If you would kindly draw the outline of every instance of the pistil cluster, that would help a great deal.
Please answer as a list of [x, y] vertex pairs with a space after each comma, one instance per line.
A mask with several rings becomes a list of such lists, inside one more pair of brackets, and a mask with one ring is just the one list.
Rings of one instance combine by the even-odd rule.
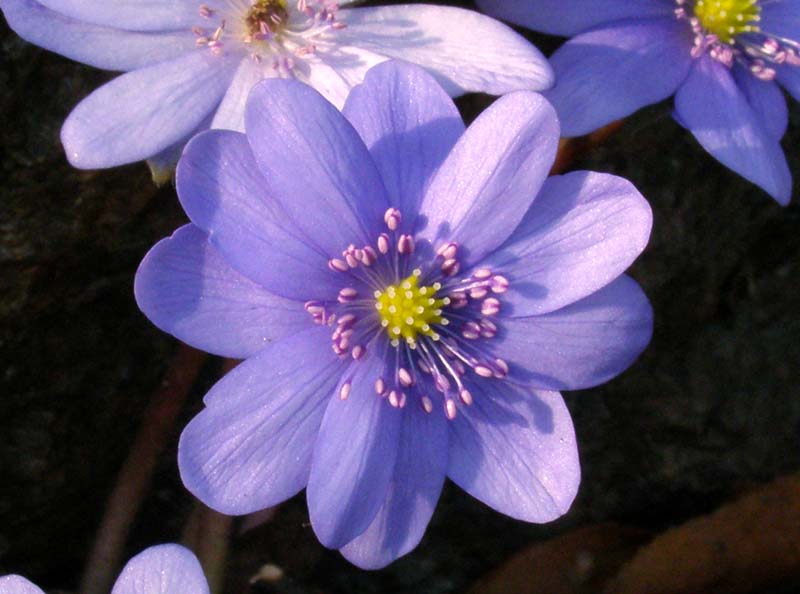
[[265, 63], [283, 75], [292, 76], [297, 66], [296, 59], [315, 54], [318, 43], [323, 42], [325, 34], [345, 27], [344, 23], [336, 19], [338, 4], [329, 0], [298, 0], [291, 5], [285, 0], [224, 0], [223, 6], [215, 10], [202, 3], [198, 9], [199, 15], [209, 22], [208, 27], [195, 27], [191, 30], [196, 36], [196, 45], [206, 47], [214, 54], [221, 55], [227, 51], [245, 51], [255, 63]]
[[762, 30], [760, 0], [676, 0], [677, 7], [675, 13], [678, 18], [688, 22], [694, 34], [693, 57], [698, 57], [707, 52], [711, 57], [730, 68], [738, 63], [745, 67], [756, 77], [766, 81], [773, 80], [776, 75], [775, 66], [784, 64], [794, 66], [800, 65], [800, 43]]
[[[437, 400], [441, 401], [445, 415], [451, 420], [456, 416], [459, 403], [468, 406], [474, 401], [468, 384], [474, 381], [505, 378], [510, 371], [507, 362], [491, 355], [491, 340], [498, 334], [498, 325], [492, 320], [501, 310], [500, 296], [509, 289], [509, 280], [487, 267], [477, 268], [467, 276], [460, 276], [461, 265], [458, 244], [444, 243], [435, 251], [423, 250], [419, 254], [413, 235], [398, 232], [402, 218], [400, 211], [390, 207], [383, 216], [387, 230], [376, 237], [373, 245], [358, 246], [351, 244], [338, 256], [327, 262], [330, 269], [342, 275], [343, 283], [335, 302], [309, 301], [304, 306], [315, 322], [332, 327], [332, 349], [337, 355], [361, 361], [370, 350], [384, 362], [383, 372], [373, 380], [376, 397], [385, 398], [392, 407], [403, 408], [412, 396], [426, 412], [431, 413]], [[343, 400], [349, 396], [352, 386], [349, 380], [343, 383], [339, 395]]]

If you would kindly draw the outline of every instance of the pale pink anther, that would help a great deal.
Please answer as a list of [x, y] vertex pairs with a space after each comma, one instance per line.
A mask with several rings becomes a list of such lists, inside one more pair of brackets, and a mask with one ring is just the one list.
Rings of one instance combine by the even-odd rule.
[[421, 396], [421, 404], [425, 412], [429, 414], [432, 413], [434, 408], [432, 400], [427, 396]]
[[482, 286], [477, 286], [479, 287], [474, 287], [470, 289], [469, 294], [472, 299], [479, 300], [484, 298], [489, 292], [487, 288]]
[[401, 234], [398, 240], [397, 247], [398, 253], [405, 255], [413, 254], [414, 249], [414, 240], [410, 235], [406, 234]]
[[199, 13], [201, 17], [206, 18], [210, 18], [216, 12], [204, 4], [202, 4], [199, 8]]
[[387, 254], [390, 249], [390, 242], [389, 237], [386, 233], [382, 233], [378, 236], [377, 243], [378, 251], [382, 254]]
[[482, 315], [487, 316], [493, 316], [497, 314], [500, 310], [500, 302], [497, 298], [489, 297], [482, 302], [481, 307], [481, 311]]
[[446, 376], [439, 374], [437, 374], [434, 379], [434, 384], [437, 389], [438, 390], [443, 393], [447, 392], [450, 388], [450, 383]]
[[510, 284], [507, 278], [501, 275], [493, 275], [491, 282], [491, 291], [496, 294], [500, 294], [505, 293], [508, 289]]
[[464, 376], [466, 372], [466, 368], [460, 360], [455, 360], [451, 363], [456, 373], [460, 376]]
[[340, 400], [345, 400], [349, 397], [351, 390], [351, 382], [345, 382], [341, 387], [339, 392], [339, 396]]
[[386, 392], [386, 385], [382, 377], [376, 379], [374, 387], [376, 394], [380, 396], [384, 395]]
[[507, 376], [509, 372], [509, 367], [506, 361], [500, 358], [496, 358], [494, 362], [501, 377]]
[[395, 390], [391, 390], [389, 393], [388, 400], [390, 405], [398, 409], [400, 402], [400, 394]]
[[450, 301], [450, 307], [454, 309], [460, 309], [468, 305], [468, 300], [466, 295], [462, 292], [454, 292], [449, 295]]
[[473, 367], [473, 369], [477, 375], [485, 378], [489, 378], [494, 375], [492, 370], [487, 366], [482, 364], [478, 364]]
[[453, 399], [447, 398], [444, 405], [445, 410], [445, 414], [448, 419], [451, 420], [455, 419], [457, 412], [456, 402]]
[[386, 210], [384, 216], [384, 220], [388, 228], [393, 231], [397, 230], [402, 220], [401, 212], [398, 209], [390, 207], [390, 208]]
[[353, 360], [360, 360], [365, 356], [366, 350], [363, 345], [357, 345], [353, 347], [351, 353]]
[[340, 304], [349, 303], [356, 299], [358, 293], [356, 289], [351, 287], [347, 287], [340, 290], [337, 299]]
[[492, 274], [491, 269], [487, 268], [481, 268], [472, 273], [472, 278], [479, 280], [484, 280], [489, 278]]
[[461, 389], [459, 392], [459, 396], [461, 400], [464, 404], [468, 406], [472, 404], [473, 400], [471, 393], [466, 389]]
[[398, 370], [398, 379], [400, 384], [404, 387], [410, 387], [414, 382], [411, 373], [406, 369], [401, 366]]
[[377, 254], [374, 248], [370, 246], [365, 246], [362, 250], [362, 255], [360, 261], [365, 266], [370, 266], [376, 262], [377, 258]]
[[455, 258], [446, 259], [442, 264], [441, 269], [442, 273], [446, 276], [452, 276], [458, 273], [460, 266], [459, 262]]
[[481, 328], [478, 323], [473, 321], [469, 321], [464, 324], [462, 328], [462, 336], [467, 339], [472, 340], [476, 339], [480, 336]]
[[329, 259], [328, 265], [330, 269], [336, 272], [345, 272], [349, 270], [349, 267], [346, 262], [342, 260], [337, 258]]
[[403, 409], [406, 405], [407, 401], [407, 396], [405, 392], [401, 392], [399, 398], [398, 407]]
[[455, 259], [457, 252], [458, 244], [452, 242], [442, 245], [437, 251], [437, 255], [441, 257], [445, 260]]
[[339, 317], [337, 322], [338, 326], [343, 328], [348, 327], [356, 320], [356, 316], [350, 312]]
[[418, 361], [418, 365], [420, 369], [423, 373], [430, 374], [431, 370], [427, 363], [423, 360], [421, 359]]

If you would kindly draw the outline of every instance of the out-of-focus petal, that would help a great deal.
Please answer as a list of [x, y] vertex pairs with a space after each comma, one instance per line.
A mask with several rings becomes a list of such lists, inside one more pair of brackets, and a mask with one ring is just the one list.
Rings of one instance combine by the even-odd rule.
[[[183, 29], [188, 30], [193, 26], [203, 25], [203, 18], [200, 14], [198, 0], [37, 0], [42, 4], [53, 10], [78, 20], [98, 25], [122, 28], [133, 31], [162, 31]], [[209, 8], [216, 9], [225, 0], [202, 0]]]
[[0, 594], [45, 594], [42, 590], [24, 577], [17, 575], [8, 575], [0, 577]]
[[352, 243], [360, 247], [372, 240], [389, 205], [380, 176], [365, 145], [351, 125], [337, 109], [312, 88], [301, 82], [271, 78], [260, 83], [252, 91], [246, 107], [245, 120], [248, 140], [266, 182], [265, 189], [317, 250], [335, 258]]
[[487, 382], [474, 391], [473, 405], [460, 407], [450, 429], [448, 476], [465, 491], [501, 513], [521, 520], [540, 523], [554, 520], [567, 512], [576, 494], [580, 480], [580, 470], [577, 447], [571, 417], [559, 393], [527, 390], [504, 383]]
[[670, 17], [676, 8], [674, 0], [487, 0], [475, 0], [479, 8], [488, 14], [540, 32], [565, 36], [574, 36], [590, 28], [623, 19], [634, 19], [663, 16]]
[[520, 318], [502, 318], [498, 324], [501, 328], [499, 339], [493, 346], [493, 354], [506, 361], [511, 370], [510, 375], [517, 381], [538, 389], [572, 390], [592, 387], [613, 378], [630, 366], [646, 347], [652, 337], [653, 313], [649, 301], [637, 283], [628, 277], [622, 276], [599, 291], [575, 303], [547, 314]]
[[672, 95], [687, 75], [691, 62], [692, 35], [688, 26], [674, 18], [661, 18], [635, 21], [623, 21], [579, 35], [569, 40], [552, 55], [551, 62], [556, 74], [556, 85], [545, 94], [558, 111], [563, 136], [570, 137], [586, 134], [617, 119], [627, 116], [645, 106], [662, 100]]
[[270, 344], [260, 353], [242, 363], [216, 384], [205, 397], [206, 408], [192, 420], [181, 435], [178, 454], [179, 469], [185, 486], [206, 505], [222, 513], [233, 515], [250, 513], [280, 503], [300, 491], [307, 484], [315, 438], [328, 402], [345, 366], [330, 350], [329, 327], [314, 327]]
[[277, 75], [274, 71], [266, 69], [250, 59], [242, 59], [220, 104], [216, 111], [211, 124], [212, 129], [225, 129], [244, 133], [244, 116], [246, 101], [253, 87], [270, 73]]
[[156, 326], [195, 347], [220, 356], [243, 359], [254, 355], [271, 342], [287, 335], [307, 328], [311, 321], [300, 302], [275, 296], [233, 269], [208, 242], [208, 235], [193, 225], [186, 225], [154, 246], [141, 262], [135, 278], [134, 291], [138, 306]]
[[182, 205], [193, 222], [210, 235], [210, 239], [229, 264], [273, 293], [289, 298], [304, 300], [333, 297], [341, 287], [341, 281], [327, 267], [328, 255], [322, 253], [296, 231], [292, 222], [273, 198], [268, 184], [255, 161], [250, 145], [244, 135], [229, 131], [214, 130], [197, 136], [187, 145], [176, 172], [178, 194]]
[[160, 62], [174, 59], [183, 54], [196, 49], [195, 36], [188, 31], [170, 31], [155, 33], [142, 33], [126, 31], [118, 28], [100, 26], [73, 19], [48, 9], [34, 0], [2, 0], [0, 5], [10, 27], [25, 40], [80, 62], [103, 69], [125, 71], [140, 68]]
[[385, 56], [354, 46], [343, 46], [338, 44], [323, 51], [318, 51], [298, 64], [297, 69], [297, 77], [316, 89], [320, 94], [338, 109], [342, 109], [352, 88], [363, 81], [366, 72], [376, 65], [386, 60]]
[[419, 543], [431, 518], [444, 482], [447, 465], [447, 450], [448, 436], [447, 421], [440, 411], [430, 414], [425, 413], [419, 402], [412, 399], [405, 408], [397, 460], [386, 500], [367, 530], [341, 549], [342, 554], [351, 562], [364, 569], [379, 569], [411, 551]]
[[328, 404], [315, 445], [307, 491], [310, 520], [315, 533], [322, 544], [330, 548], [340, 548], [365, 531], [372, 522], [386, 498], [396, 462], [403, 410], [392, 407], [387, 400], [376, 395], [374, 384], [382, 370], [383, 362], [376, 356], [365, 360], [353, 363], [342, 376], [341, 380]]
[[675, 102], [679, 122], [691, 131], [700, 144], [715, 158], [724, 165], [763, 189], [782, 205], [788, 204], [791, 195], [791, 175], [782, 149], [778, 141], [763, 125], [764, 120], [756, 114], [728, 68], [707, 55], [697, 59], [686, 81], [677, 92]]
[[481, 92], [500, 94], [519, 89], [542, 90], [551, 86], [553, 81], [552, 71], [547, 61], [535, 47], [506, 25], [473, 11], [451, 7], [420, 4], [360, 8], [339, 11], [340, 19], [348, 27], [337, 33], [345, 43], [418, 64], [430, 71], [450, 94], [455, 96], [467, 92]]
[[209, 594], [209, 588], [200, 563], [193, 553], [184, 547], [176, 544], [164, 544], [148, 548], [131, 559], [124, 567], [110, 594], [174, 594], [178, 592], [182, 594]]
[[625, 271], [645, 248], [649, 238], [652, 222], [652, 214], [649, 204], [629, 181], [616, 176], [594, 172], [580, 171], [547, 179], [534, 203], [519, 226], [504, 245], [486, 261], [489, 266], [503, 272], [511, 282], [509, 291], [502, 296], [503, 316], [522, 317], [546, 313], [563, 307], [589, 295], [606, 285]]
[[433, 78], [422, 69], [403, 62], [390, 61], [373, 68], [367, 75], [363, 84], [355, 87], [349, 96], [343, 112], [356, 129], [366, 144], [380, 172], [391, 204], [403, 213], [402, 230], [411, 231], [426, 188], [433, 174], [443, 162], [458, 139], [464, 133], [464, 124], [454, 103]]
[[464, 246], [464, 255], [469, 262], [477, 262], [504, 242], [521, 221], [542, 185], [554, 160], [559, 138], [558, 122], [552, 107], [539, 93], [513, 92], [500, 98], [479, 116], [461, 137], [430, 183], [420, 208], [425, 226], [419, 235], [436, 244], [442, 241], [452, 241]]
[[110, 167], [145, 159], [162, 151], [194, 130], [218, 104], [228, 86], [233, 70], [230, 59], [202, 51], [197, 51], [173, 60], [124, 74], [94, 91], [73, 110], [66, 120], [61, 132], [61, 138], [69, 161], [76, 167], [86, 169]]

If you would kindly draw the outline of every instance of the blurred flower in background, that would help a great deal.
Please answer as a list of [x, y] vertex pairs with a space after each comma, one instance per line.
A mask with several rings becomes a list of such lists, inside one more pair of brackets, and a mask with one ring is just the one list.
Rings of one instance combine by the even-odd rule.
[[579, 136], [675, 94], [675, 117], [714, 158], [766, 191], [781, 204], [788, 204], [792, 193], [792, 178], [780, 143], [788, 123], [787, 105], [779, 83], [797, 100], [800, 96], [800, 3], [792, 0], [613, 0], [598, 2], [590, 0], [477, 0], [485, 12], [541, 32], [573, 37], [551, 56], [558, 83], [546, 95], [557, 109], [565, 136]]
[[[209, 588], [199, 562], [192, 552], [182, 546], [174, 544], [152, 546], [132, 558], [126, 565], [119, 576], [110, 594], [209, 594]], [[23, 577], [16, 575], [0, 577], [0, 594], [45, 594], [42, 590]]]
[[93, 92], [74, 109], [65, 122], [61, 134], [68, 160], [77, 168], [105, 168], [150, 158], [156, 171], [173, 165], [187, 139], [208, 127], [243, 131], [244, 102], [251, 87], [262, 78], [295, 78], [314, 87], [339, 108], [352, 87], [360, 82], [368, 68], [392, 56], [414, 62], [430, 70], [453, 96], [470, 90], [498, 94], [517, 89], [543, 90], [552, 84], [552, 70], [536, 48], [503, 24], [479, 13], [458, 8], [422, 4], [361, 8], [338, 8], [349, 3], [324, 0], [160, 0], [143, 4], [134, 0], [0, 0], [0, 6], [11, 27], [24, 39], [78, 61], [104, 69], [127, 72]]
[[390, 62], [374, 67], [348, 97], [342, 113], [309, 86], [286, 80], [262, 81], [251, 93], [245, 113], [245, 132], [207, 131], [189, 142], [176, 171], [179, 197], [192, 223], [156, 245], [142, 262], [134, 284], [138, 305], [157, 326], [190, 344], [219, 355], [246, 360], [215, 385], [205, 397], [206, 408], [185, 428], [178, 451], [183, 483], [207, 505], [226, 514], [245, 514], [280, 503], [306, 487], [311, 523], [320, 541], [363, 568], [381, 568], [415, 547], [426, 529], [446, 476], [475, 497], [504, 514], [533, 523], [553, 520], [567, 511], [578, 489], [580, 471], [572, 422], [558, 390], [583, 388], [604, 382], [627, 368], [650, 341], [653, 311], [637, 283], [622, 274], [644, 248], [651, 230], [651, 208], [630, 182], [614, 176], [582, 171], [547, 179], [558, 145], [559, 129], [553, 108], [539, 94], [520, 91], [501, 97], [466, 130], [453, 102], [431, 76], [409, 64]]

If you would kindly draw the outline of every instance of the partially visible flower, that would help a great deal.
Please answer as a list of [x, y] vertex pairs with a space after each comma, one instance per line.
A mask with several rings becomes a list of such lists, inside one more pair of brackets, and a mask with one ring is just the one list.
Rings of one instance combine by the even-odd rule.
[[[191, 551], [179, 545], [173, 544], [152, 546], [132, 558], [123, 569], [110, 594], [209, 594], [209, 588], [201, 567], [197, 559]], [[42, 590], [28, 580], [18, 575], [0, 576], [0, 594], [45, 594]]]
[[409, 64], [387, 62], [371, 70], [340, 112], [311, 88], [291, 81], [264, 81], [252, 91], [245, 112], [246, 134], [213, 130], [191, 140], [178, 165], [178, 195], [192, 223], [156, 245], [142, 262], [134, 283], [138, 305], [156, 325], [189, 343], [217, 354], [246, 360], [213, 387], [205, 398], [206, 408], [185, 428], [179, 444], [179, 466], [184, 484], [206, 504], [223, 513], [244, 514], [277, 504], [306, 487], [311, 523], [320, 541], [363, 568], [381, 567], [414, 548], [423, 535], [447, 475], [464, 490], [506, 515], [532, 522], [551, 521], [568, 511], [580, 479], [573, 425], [558, 390], [590, 387], [617, 375], [635, 359], [651, 338], [651, 309], [638, 284], [621, 274], [646, 245], [652, 221], [648, 204], [628, 181], [585, 171], [547, 179], [560, 136], [553, 108], [538, 94], [521, 91], [502, 96], [466, 130], [453, 103], [430, 76]]
[[429, 69], [453, 96], [472, 90], [500, 94], [517, 89], [543, 90], [552, 84], [552, 70], [536, 48], [503, 24], [478, 13], [457, 8], [419, 4], [360, 8], [338, 8], [352, 2], [327, 0], [153, 0], [145, 3], [135, 0], [0, 0], [0, 6], [11, 27], [24, 39], [81, 62], [109, 70], [130, 71], [93, 92], [76, 107], [65, 122], [61, 136], [69, 161], [78, 168], [103, 168], [151, 158], [158, 166], [175, 159], [190, 136], [208, 127], [243, 130], [244, 103], [250, 89], [259, 80], [272, 77], [296, 78], [316, 88], [340, 109], [351, 87], [361, 81], [367, 69], [391, 56], [411, 61]]
[[800, 97], [800, 1], [785, 0], [478, 0], [478, 4], [488, 13], [545, 33], [572, 36], [551, 58], [558, 83], [546, 95], [558, 111], [565, 136], [582, 135], [675, 93], [676, 120], [693, 134], [700, 144], [724, 165], [766, 191], [781, 204], [788, 204], [792, 193], [792, 179], [780, 142], [788, 123], [787, 105], [778, 82], [796, 99]]

